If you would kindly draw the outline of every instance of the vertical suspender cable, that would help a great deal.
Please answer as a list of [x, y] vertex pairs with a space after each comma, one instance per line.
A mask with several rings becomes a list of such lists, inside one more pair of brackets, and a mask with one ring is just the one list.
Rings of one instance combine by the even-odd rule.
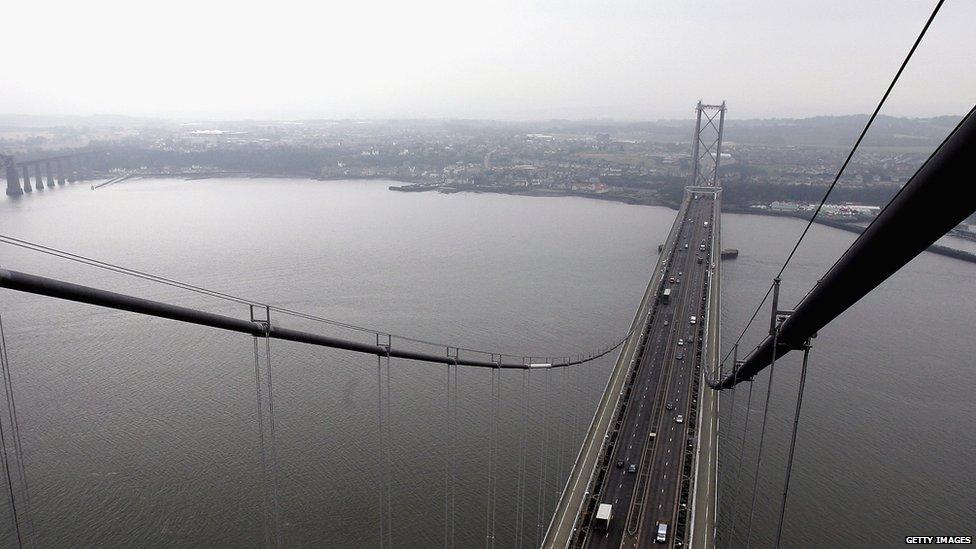
[[546, 411], [544, 415], [546, 420], [545, 425], [545, 435], [547, 452], [545, 456], [546, 460], [546, 473], [543, 478], [546, 482], [546, 491], [544, 497], [542, 525], [542, 537], [544, 540], [545, 529], [548, 522], [549, 510], [549, 493], [548, 489], [550, 484], [548, 477], [553, 474], [554, 465], [552, 457], [554, 444], [552, 428], [553, 413], [552, 398], [552, 379], [553, 375], [551, 369], [546, 369], [546, 379], [544, 403]]
[[787, 501], [794, 454], [797, 431], [805, 383], [810, 347], [809, 341], [806, 341], [803, 347], [804, 352], [799, 383], [797, 399], [791, 438], [790, 447], [787, 463], [787, 467], [777, 528], [774, 547], [778, 549], [780, 544]]
[[[449, 530], [450, 516], [450, 483], [451, 477], [450, 460], [450, 456], [453, 440], [449, 440], [446, 445], [444, 456], [444, 549], [450, 548], [450, 534]], [[451, 429], [451, 418], [450, 414], [451, 398], [451, 367], [449, 363], [446, 367], [446, 396], [444, 417], [446, 424], [443, 432], [450, 437]]]
[[537, 521], [535, 546], [540, 546], [542, 539], [542, 534], [541, 530], [543, 526], [545, 507], [544, 503], [546, 494], [546, 456], [547, 446], [546, 441], [548, 433], [548, 421], [546, 416], [547, 408], [546, 398], [548, 394], [548, 384], [549, 368], [544, 371], [545, 380], [543, 380], [544, 389], [542, 401], [543, 409], [540, 415], [542, 422], [543, 433], [540, 437], [540, 461], [539, 484], [539, 494], [537, 504]]
[[516, 507], [517, 505], [515, 536], [516, 536], [516, 549], [521, 549], [524, 525], [525, 508], [526, 452], [526, 436], [528, 411], [527, 407], [528, 379], [528, 369], [522, 371], [521, 411], [519, 415], [520, 431], [519, 454], [517, 481], [517, 492]]
[[[23, 547], [23, 540], [20, 522], [17, 509], [15, 491], [10, 471], [10, 465], [8, 462], [8, 455], [6, 447], [6, 436], [3, 427], [3, 423], [0, 419], [0, 449], [2, 468], [7, 484], [7, 488], [11, 510], [12, 517], [18, 545], [18, 547]], [[5, 341], [0, 341], [3, 347], [0, 357], [0, 364], [6, 372], [7, 366], [7, 361], [6, 346]], [[2, 322], [0, 322], [0, 330], [2, 330]]]
[[488, 477], [488, 483], [486, 496], [486, 547], [489, 549], [493, 546], [493, 513], [494, 469], [495, 422], [496, 386], [496, 378], [497, 370], [493, 368], [490, 372], [490, 397], [489, 406], [490, 410], [488, 432], [489, 430], [488, 443], [488, 465], [487, 469]]
[[496, 378], [493, 413], [492, 411], [493, 421], [494, 454], [493, 459], [494, 469], [492, 475], [492, 485], [491, 502], [492, 506], [491, 525], [491, 531], [492, 549], [495, 544], [496, 527], [498, 482], [497, 477], [498, 467], [498, 460], [500, 444], [499, 414], [501, 395], [501, 370], [497, 368], [492, 370], [495, 374]]
[[[735, 389], [735, 385], [733, 385], [730, 406], [728, 431], [733, 433], [734, 427], [735, 399], [736, 392]], [[719, 500], [717, 513], [721, 508], [722, 504], [725, 503], [723, 491], [719, 490]], [[719, 374], [718, 378], [723, 379], [722, 365], [720, 364]], [[732, 366], [734, 370], [736, 359], [733, 359]], [[719, 391], [719, 399], [721, 399], [721, 391]], [[717, 480], [717, 486], [722, 484]], [[737, 351], [733, 353], [737, 355]]]
[[392, 426], [392, 414], [391, 410], [392, 406], [391, 395], [391, 378], [390, 357], [388, 352], [385, 358], [386, 380], [386, 393], [385, 397], [386, 405], [386, 416], [387, 436], [385, 437], [386, 453], [386, 481], [387, 547], [392, 548], [392, 475], [393, 471], [391, 463], [392, 457], [391, 445], [393, 429]]
[[[559, 487], [562, 477], [564, 447], [562, 430], [563, 424], [561, 415], [563, 410], [562, 403], [560, 398], [564, 385], [561, 381], [561, 374], [565, 372], [563, 368], [562, 372], [554, 373], [555, 392], [556, 398], [554, 404], [556, 405], [554, 410], [555, 414], [555, 422], [553, 426], [554, 432], [554, 449], [556, 465], [554, 473], [554, 480], [556, 481], [553, 487], [554, 501], [559, 499]], [[558, 503], [557, 500], [554, 505]]]
[[264, 541], [266, 547], [272, 547], [271, 504], [269, 494], [267, 457], [266, 456], [266, 445], [264, 433], [264, 408], [263, 404], [259, 346], [258, 337], [254, 336], [253, 341], [257, 414], [261, 466], [264, 519], [263, 526]]
[[283, 547], [283, 542], [280, 524], [279, 507], [279, 481], [275, 424], [275, 418], [270, 340], [270, 311], [266, 325], [265, 338], [267, 369], [268, 396], [269, 430], [271, 453], [272, 504], [273, 522], [276, 547]]
[[381, 462], [379, 468], [380, 472], [379, 493], [379, 547], [384, 547], [385, 543], [385, 506], [386, 468], [385, 466], [386, 456], [384, 430], [383, 407], [382, 357], [377, 355], [377, 430]]
[[580, 379], [582, 371], [582, 368], [574, 367], [572, 376], [574, 388], [574, 399], [573, 412], [574, 416], [573, 425], [573, 432], [574, 450], [576, 450], [576, 441], [580, 440], [581, 435], [579, 425], [580, 421], [580, 417], [583, 400], [580, 387]]
[[452, 435], [453, 441], [452, 461], [451, 508], [451, 548], [455, 545], [456, 526], [455, 522], [456, 512], [457, 461], [458, 431], [457, 425], [458, 419], [459, 379], [459, 369], [456, 363], [452, 366], [454, 371], [454, 392], [452, 402], [452, 427], [453, 431]]
[[25, 458], [21, 441], [19, 422], [16, 408], [10, 363], [3, 329], [2, 318], [0, 318], [0, 349], [2, 349], [4, 365], [3, 371], [8, 410], [13, 431], [13, 436], [16, 453], [16, 462], [23, 489], [23, 506], [27, 532], [26, 536], [29, 546], [35, 546], [34, 533], [31, 511], [31, 500], [28, 480], [24, 464]]
[[[748, 524], [746, 548], [751, 547], [752, 531], [756, 500], [758, 489], [758, 480], [760, 472], [763, 445], [767, 421], [768, 411], [773, 382], [773, 378], [775, 363], [775, 351], [769, 370], [769, 378], [764, 407], [763, 417], [761, 425], [761, 432], [757, 454], [757, 461], [754, 479], [754, 486], [751, 500], [750, 513]], [[773, 334], [773, 349], [777, 349], [780, 323], [776, 322]], [[775, 300], [774, 298], [774, 317], [775, 315]]]
[[744, 422], [743, 431], [739, 452], [739, 457], [733, 484], [734, 488], [732, 504], [733, 504], [733, 509], [731, 517], [729, 539], [728, 547], [733, 547], [734, 534], [737, 515], [739, 507], [738, 503], [739, 483], [748, 431], [753, 385], [753, 380], [748, 380], [749, 386]]
[[[561, 469], [560, 484], [564, 484], [563, 480], [567, 474], [567, 470], [572, 464], [571, 460], [572, 434], [571, 429], [572, 423], [566, 416], [566, 405], [570, 403], [569, 397], [570, 397], [571, 384], [568, 375], [567, 368], [561, 368], [562, 383], [562, 393], [561, 403], [563, 412], [562, 416], [561, 435], [562, 439], [563, 465]], [[556, 497], [558, 506], [558, 501], [561, 491], [561, 486], [557, 486]]]
[[13, 483], [11, 478], [10, 469], [6, 447], [4, 429], [0, 420], [0, 453], [2, 453], [2, 467], [7, 483], [7, 488], [11, 509], [11, 513], [17, 540], [18, 547], [23, 547], [23, 543], [20, 522], [18, 517], [15, 494]]

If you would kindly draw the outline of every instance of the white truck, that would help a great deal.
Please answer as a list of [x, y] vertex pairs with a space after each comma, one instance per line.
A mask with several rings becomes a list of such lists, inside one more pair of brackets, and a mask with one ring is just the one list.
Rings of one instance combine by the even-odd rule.
[[593, 524], [596, 531], [604, 531], [608, 530], [610, 522], [612, 518], [612, 504], [600, 504], [597, 509]]

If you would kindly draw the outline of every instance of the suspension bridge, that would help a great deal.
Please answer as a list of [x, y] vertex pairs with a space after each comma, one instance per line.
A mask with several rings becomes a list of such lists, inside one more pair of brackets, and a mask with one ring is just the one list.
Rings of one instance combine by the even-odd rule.
[[[709, 547], [759, 544], [753, 535], [756, 506], [775, 505], [778, 519], [774, 546], [781, 544], [806, 374], [816, 333], [976, 210], [972, 162], [976, 155], [976, 108], [969, 112], [913, 177], [797, 305], [784, 309], [779, 297], [780, 278], [807, 232], [803, 233], [733, 345], [721, 352], [721, 184], [719, 173], [726, 106], [699, 103], [692, 152], [692, 176], [627, 334], [599, 349], [559, 356], [516, 355], [420, 340], [372, 330], [155, 275], [2, 234], [1, 243], [246, 306], [249, 316], [236, 317], [0, 267], [0, 288], [249, 336], [252, 341], [264, 510], [263, 545], [273, 547], [289, 546], [281, 516], [273, 341], [284, 341], [376, 357], [376, 434], [382, 444], [379, 516], [362, 519], [377, 524], [380, 547], [398, 546], [391, 499], [391, 371], [399, 360], [436, 364], [445, 367], [443, 444], [448, 457], [440, 465], [443, 475], [443, 546], [456, 547], [459, 376], [469, 369], [487, 370], [490, 375], [484, 499], [484, 546], [599, 547]], [[565, 384], [556, 373], [577, 370], [606, 355], [616, 360], [580, 445], [566, 464], [562, 461], [569, 438], [541, 438], [541, 479], [529, 479], [526, 450], [528, 435], [524, 423], [519, 432], [515, 494], [500, 489], [504, 431], [498, 417], [503, 402], [515, 403], [523, 420], [529, 415], [529, 385], [541, 379], [548, 399], [554, 385]], [[803, 355], [787, 463], [779, 502], [759, 502], [756, 498], [775, 362], [792, 351]], [[0, 353], [7, 406], [0, 410], [0, 457], [16, 539], [21, 546], [35, 546], [37, 533], [31, 517], [32, 495], [25, 466], [8, 347], [0, 319]], [[719, 429], [744, 436], [750, 427], [761, 430], [752, 486], [737, 481], [744, 464], [743, 453], [727, 455], [718, 447]], [[750, 500], [750, 506], [734, 505], [728, 533], [718, 529], [720, 459], [735, 462], [735, 491]], [[925, 32], [924, 28], [821, 202], [823, 206]], [[743, 337], [755, 321], [765, 322], [768, 302], [768, 331], [763, 341], [747, 352], [740, 352]], [[287, 326], [294, 319], [351, 330], [357, 337], [343, 337]], [[754, 384], [763, 375], [768, 385], [761, 419], [750, 418]], [[514, 539], [500, 537], [499, 506], [515, 507]], [[744, 383], [747, 387], [745, 418], [721, 414], [731, 409]], [[505, 378], [520, 377], [517, 393], [504, 400]], [[529, 509], [529, 491], [538, 486], [537, 508]], [[557, 456], [553, 471], [545, 471], [550, 454]], [[559, 488], [551, 495], [547, 479], [554, 478]], [[14, 165], [8, 162], [9, 180], [15, 180]]]

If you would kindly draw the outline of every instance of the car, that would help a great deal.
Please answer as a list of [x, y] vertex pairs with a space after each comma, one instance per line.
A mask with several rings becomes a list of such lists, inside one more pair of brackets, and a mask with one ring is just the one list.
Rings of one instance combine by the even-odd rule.
[[669, 410], [673, 410], [674, 408], [674, 404], [670, 402], [669, 401], [666, 405], [666, 409]]
[[675, 419], [676, 423], [680, 424], [683, 423], [684, 420], [683, 415], [679, 415], [681, 414], [677, 415]]
[[684, 344], [684, 340], [680, 338], [679, 339], [677, 343], [678, 346], [683, 346]]
[[668, 326], [669, 325], [669, 321], [668, 320], [664, 320], [664, 326]]
[[676, 278], [672, 276], [672, 277], [669, 278], [669, 282], [671, 283], [675, 283]]
[[668, 527], [668, 523], [664, 522], [657, 522], [657, 534], [655, 540], [658, 543], [665, 543], [667, 540]]
[[681, 272], [680, 270], [678, 273], [679, 276], [682, 276], [683, 274], [682, 270]]
[[682, 353], [678, 353], [676, 357], [677, 360], [683, 360], [684, 356], [684, 354]]
[[637, 472], [637, 468], [636, 464], [630, 464], [628, 468], [628, 472], [631, 473], [635, 473]]
[[624, 464], [624, 460], [620, 459], [618, 459], [616, 463], [616, 467], [618, 468], [622, 468]]
[[675, 280], [675, 284], [680, 284], [681, 281], [680, 278], [676, 278]]

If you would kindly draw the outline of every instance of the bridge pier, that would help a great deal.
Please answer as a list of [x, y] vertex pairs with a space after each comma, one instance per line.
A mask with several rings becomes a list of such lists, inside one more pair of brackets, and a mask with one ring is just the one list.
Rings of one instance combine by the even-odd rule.
[[23, 173], [23, 191], [26, 193], [31, 193], [33, 190], [30, 180], [29, 173], [27, 165], [21, 166]]
[[23, 190], [20, 185], [20, 181], [19, 174], [16, 167], [11, 159], [9, 163], [6, 166], [6, 175], [7, 185], [6, 194], [9, 196], [18, 196], [23, 194]]
[[48, 160], [45, 164], [47, 175], [47, 187], [51, 188], [55, 187], [56, 183], [55, 182], [54, 173], [52, 167], [52, 163]]
[[75, 176], [72, 157], [68, 156], [64, 161], [66, 166], [66, 179], [69, 183], [73, 183], [77, 180]]
[[30, 174], [27, 170], [27, 166], [23, 164], [20, 168], [24, 171], [24, 193], [34, 192], [34, 187], [31, 186], [30, 181]]
[[66, 182], [65, 178], [64, 171], [61, 160], [57, 160], [55, 163], [56, 172], [56, 176], [58, 185], [64, 185]]
[[34, 168], [35, 174], [34, 178], [35, 182], [35, 190], [44, 190], [44, 185], [43, 176], [41, 172], [41, 168], [39, 163], [33, 163], [32, 165]]

